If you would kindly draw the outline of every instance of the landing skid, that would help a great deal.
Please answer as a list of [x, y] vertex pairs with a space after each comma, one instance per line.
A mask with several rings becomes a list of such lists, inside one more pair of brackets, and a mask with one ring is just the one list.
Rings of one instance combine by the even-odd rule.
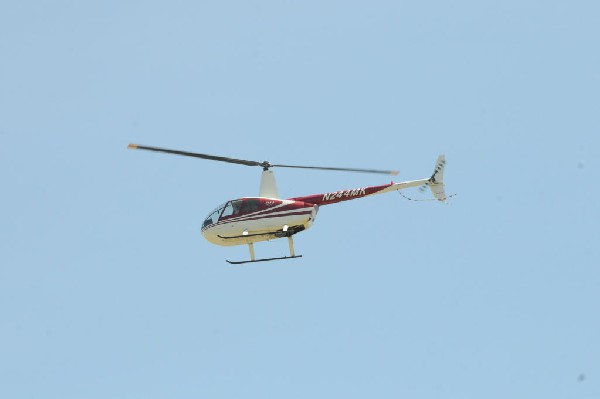
[[248, 243], [250, 254], [250, 260], [246, 261], [233, 261], [225, 260], [230, 264], [240, 264], [261, 262], [279, 260], [284, 260], [288, 259], [299, 258], [303, 255], [295, 255], [293, 240], [291, 235], [287, 237], [289, 246], [290, 256], [278, 257], [270, 258], [256, 259], [254, 249], [254, 243]]
[[259, 259], [244, 261], [234, 261], [226, 260], [229, 264], [233, 264], [237, 265], [240, 264], [253, 263], [270, 261], [281, 260], [300, 258], [303, 256], [301, 255], [297, 255], [293, 256], [289, 256], [279, 257], [269, 258]]

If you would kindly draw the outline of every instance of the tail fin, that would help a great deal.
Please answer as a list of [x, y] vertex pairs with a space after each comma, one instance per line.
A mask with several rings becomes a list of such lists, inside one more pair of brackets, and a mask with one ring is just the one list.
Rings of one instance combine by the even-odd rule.
[[445, 157], [444, 155], [440, 155], [437, 160], [434, 172], [431, 177], [428, 181], [427, 185], [431, 190], [435, 198], [440, 201], [444, 201], [448, 198], [445, 193], [445, 189], [443, 179], [444, 168], [446, 163]]

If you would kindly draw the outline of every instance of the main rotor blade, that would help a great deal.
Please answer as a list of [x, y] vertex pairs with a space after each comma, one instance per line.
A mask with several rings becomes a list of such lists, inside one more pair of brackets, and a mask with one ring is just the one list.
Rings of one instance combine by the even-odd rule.
[[146, 146], [134, 144], [129, 144], [127, 148], [134, 149], [138, 149], [192, 157], [225, 162], [250, 166], [259, 166], [266, 170], [272, 167], [307, 169], [317, 170], [342, 171], [368, 173], [397, 175], [400, 172], [393, 170], [362, 169], [352, 168], [322, 167], [278, 164], [271, 164], [267, 161], [260, 162], [212, 155], [206, 154], [183, 151], [167, 149], [158, 147]]
[[249, 166], [265, 166], [263, 162], [252, 161], [218, 156], [210, 155], [206, 154], [175, 150], [168, 149], [156, 147], [146, 146], [134, 144], [129, 144], [128, 147], [130, 149], [139, 149], [157, 152], [186, 156], [231, 163], [244, 165]]
[[364, 173], [385, 174], [396, 175], [400, 172], [396, 170], [388, 170], [366, 169], [348, 168], [326, 167], [305, 166], [291, 165], [275, 164], [271, 164], [272, 167], [297, 168], [302, 169], [325, 170], [334, 171], [340, 171], [359, 172]]

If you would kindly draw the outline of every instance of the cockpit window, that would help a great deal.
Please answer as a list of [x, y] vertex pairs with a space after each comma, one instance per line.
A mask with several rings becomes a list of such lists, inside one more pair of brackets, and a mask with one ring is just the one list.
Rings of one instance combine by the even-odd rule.
[[242, 200], [235, 200], [227, 203], [221, 217], [234, 216], [238, 215], [240, 212], [242, 204]]
[[215, 209], [203, 222], [202, 228], [215, 224], [221, 219], [254, 212], [259, 210], [261, 203], [259, 199], [239, 199], [237, 200], [230, 201]]
[[217, 223], [219, 216], [223, 210], [224, 206], [224, 204], [213, 211], [204, 221], [202, 226], [203, 228], [213, 224]]
[[242, 212], [245, 213], [249, 213], [254, 212], [258, 210], [260, 206], [260, 201], [257, 199], [248, 199], [243, 202]]

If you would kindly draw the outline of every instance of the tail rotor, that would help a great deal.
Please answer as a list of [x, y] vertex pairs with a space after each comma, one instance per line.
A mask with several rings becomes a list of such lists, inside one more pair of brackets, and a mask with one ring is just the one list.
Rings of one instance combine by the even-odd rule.
[[443, 180], [444, 169], [446, 164], [445, 155], [439, 155], [432, 175], [424, 185], [419, 188], [420, 191], [423, 192], [428, 188], [430, 189], [433, 195], [437, 200], [442, 202], [446, 201], [448, 197], [445, 193], [445, 188]]

